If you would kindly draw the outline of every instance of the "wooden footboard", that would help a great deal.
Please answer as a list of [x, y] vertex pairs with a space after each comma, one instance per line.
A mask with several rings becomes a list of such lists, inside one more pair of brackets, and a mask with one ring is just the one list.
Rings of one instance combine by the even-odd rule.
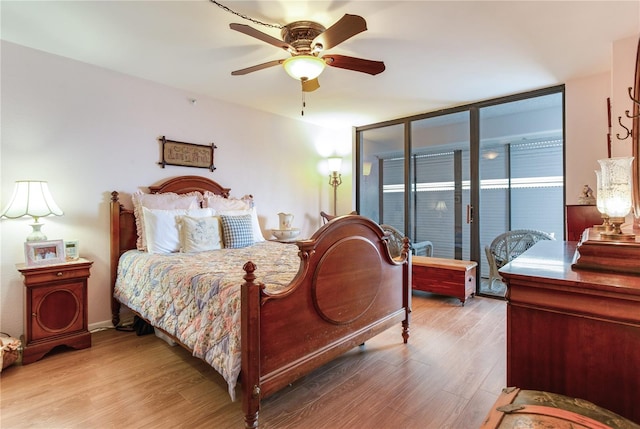
[[[404, 343], [408, 341], [411, 306], [411, 279], [409, 241], [405, 238], [401, 256], [395, 259], [390, 256], [387, 237], [378, 224], [362, 216], [348, 215], [336, 219], [326, 224], [309, 239], [294, 243], [300, 248], [301, 268], [289, 287], [277, 295], [269, 295], [256, 280], [255, 272], [261, 271], [251, 261], [245, 264], [245, 281], [242, 285], [242, 329], [241, 333], [242, 351], [241, 387], [246, 428], [258, 428], [259, 401], [331, 360], [392, 326], [402, 327], [401, 332]], [[136, 247], [136, 228], [133, 210], [125, 209], [119, 202], [117, 192], [113, 192], [111, 203], [111, 275], [112, 297], [117, 275], [118, 261], [123, 252]], [[159, 186], [150, 186], [151, 192], [175, 192], [208, 191], [228, 197], [230, 190], [208, 179], [196, 176], [185, 176], [168, 180]], [[114, 325], [119, 324], [120, 302], [112, 298], [112, 317]]]
[[267, 294], [260, 283], [256, 285], [254, 271], [260, 269], [250, 262], [245, 265], [245, 282], [242, 287], [242, 365], [241, 378], [246, 428], [257, 428], [260, 399], [266, 397], [297, 379], [392, 326], [402, 326], [402, 338], [406, 344], [409, 336], [409, 318], [411, 309], [409, 243], [405, 240], [402, 256], [396, 260], [391, 259], [386, 242], [388, 238], [377, 224], [361, 216], [344, 216], [329, 223], [316, 232], [311, 239], [298, 242], [303, 266], [288, 290], [275, 296]]

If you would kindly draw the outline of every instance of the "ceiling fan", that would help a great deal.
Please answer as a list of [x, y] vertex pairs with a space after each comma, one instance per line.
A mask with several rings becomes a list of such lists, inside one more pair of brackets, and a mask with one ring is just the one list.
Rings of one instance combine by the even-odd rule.
[[301, 81], [303, 92], [310, 92], [319, 88], [318, 77], [324, 69], [325, 65], [374, 75], [386, 70], [383, 61], [376, 61], [335, 54], [329, 54], [319, 55], [324, 51], [334, 47], [359, 33], [367, 30], [366, 21], [361, 16], [347, 14], [327, 29], [322, 25], [312, 21], [298, 21], [282, 26], [281, 33], [282, 41], [247, 25], [235, 23], [230, 24], [231, 29], [255, 38], [289, 52], [291, 57], [285, 59], [275, 60], [231, 72], [233, 76], [246, 74], [281, 64], [289, 75], [295, 79]]

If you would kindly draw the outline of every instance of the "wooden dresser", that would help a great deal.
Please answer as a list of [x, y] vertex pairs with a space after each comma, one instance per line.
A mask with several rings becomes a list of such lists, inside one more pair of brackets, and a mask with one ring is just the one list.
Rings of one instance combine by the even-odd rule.
[[602, 216], [595, 205], [566, 205], [566, 235], [565, 239], [568, 241], [579, 241], [584, 230], [593, 226], [602, 224], [603, 221]]
[[499, 271], [507, 283], [507, 385], [523, 389], [540, 390], [585, 399], [640, 424], [640, 407], [637, 402], [640, 397], [640, 275], [597, 272], [570, 268], [577, 242], [541, 241]]

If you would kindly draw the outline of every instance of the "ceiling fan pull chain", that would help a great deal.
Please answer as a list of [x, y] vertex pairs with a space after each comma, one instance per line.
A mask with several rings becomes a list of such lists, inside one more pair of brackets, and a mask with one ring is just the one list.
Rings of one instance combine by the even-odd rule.
[[284, 28], [284, 26], [279, 24], [271, 24], [260, 21], [243, 14], [237, 12], [222, 4], [215, 0], [209, 0], [213, 3], [222, 9], [239, 17], [252, 22], [256, 24], [262, 25], [268, 27], [280, 29]]
[[305, 97], [305, 93], [306, 92], [302, 91], [302, 105], [301, 116], [304, 116], [304, 110], [306, 106]]

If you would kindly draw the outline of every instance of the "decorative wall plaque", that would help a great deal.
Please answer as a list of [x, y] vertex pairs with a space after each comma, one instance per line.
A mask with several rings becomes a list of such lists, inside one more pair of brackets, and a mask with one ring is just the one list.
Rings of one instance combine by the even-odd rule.
[[214, 150], [218, 147], [213, 143], [206, 145], [201, 145], [190, 143], [168, 140], [163, 136], [159, 139], [162, 144], [161, 152], [162, 156], [162, 160], [158, 163], [163, 169], [166, 165], [183, 166], [201, 168], [206, 168], [213, 172], [216, 168], [214, 165]]

